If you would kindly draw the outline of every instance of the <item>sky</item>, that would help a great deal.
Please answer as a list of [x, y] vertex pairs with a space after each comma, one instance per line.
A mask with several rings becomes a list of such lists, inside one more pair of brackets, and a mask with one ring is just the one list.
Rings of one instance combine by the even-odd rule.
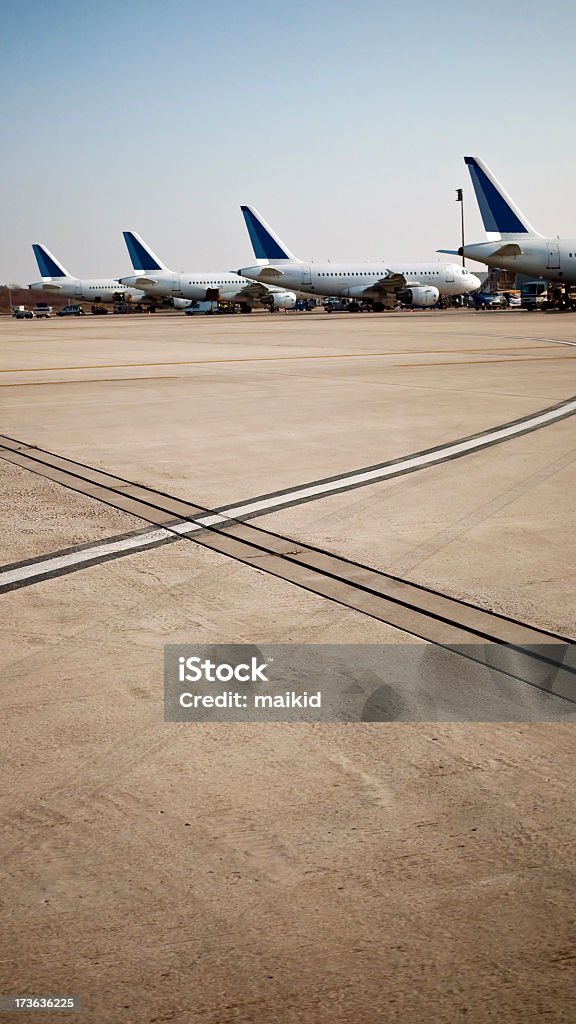
[[254, 262], [239, 205], [254, 204], [298, 257], [322, 259], [434, 259], [437, 247], [458, 248], [461, 223], [454, 189], [464, 187], [467, 242], [484, 238], [463, 155], [481, 155], [539, 231], [576, 236], [576, 211], [571, 200], [576, 147], [570, 102], [574, 88], [573, 47], [576, 34], [576, 4], [571, 0], [556, 2], [551, 15], [539, 0], [510, 0], [493, 3], [308, 0], [198, 3], [191, 0], [100, 2], [3, 3], [0, 47], [3, 153], [1, 172], [0, 283], [28, 283], [39, 277], [30, 244], [43, 241], [74, 276], [119, 276], [131, 270], [121, 231], [137, 230], [172, 270], [231, 270]]

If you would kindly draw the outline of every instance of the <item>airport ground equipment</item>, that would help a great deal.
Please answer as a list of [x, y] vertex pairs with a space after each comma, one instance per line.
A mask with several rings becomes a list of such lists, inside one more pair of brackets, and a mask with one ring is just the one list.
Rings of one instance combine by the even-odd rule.
[[85, 312], [83, 308], [79, 305], [75, 304], [71, 304], [64, 307], [57, 312], [57, 316], [84, 316]]
[[53, 310], [51, 306], [46, 303], [37, 303], [34, 310], [34, 315], [37, 319], [46, 318], [50, 318], [52, 314]]

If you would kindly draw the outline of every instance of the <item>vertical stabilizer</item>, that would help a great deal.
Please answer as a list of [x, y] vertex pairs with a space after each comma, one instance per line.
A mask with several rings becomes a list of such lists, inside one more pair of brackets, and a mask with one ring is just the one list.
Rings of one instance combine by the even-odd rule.
[[40, 274], [43, 279], [64, 278], [70, 278], [72, 276], [44, 245], [35, 242], [32, 247], [38, 266]]
[[469, 170], [487, 237], [490, 241], [502, 238], [532, 235], [540, 237], [530, 223], [483, 161], [476, 157], [463, 157]]
[[167, 270], [166, 266], [162, 263], [156, 255], [147, 245], [139, 235], [131, 231], [124, 231], [123, 234], [134, 270], [138, 273], [143, 273], [153, 271], [163, 271]]
[[300, 262], [297, 258], [280, 239], [272, 229], [254, 208], [247, 206], [241, 206], [242, 211], [256, 259], [260, 262], [274, 262], [285, 260]]

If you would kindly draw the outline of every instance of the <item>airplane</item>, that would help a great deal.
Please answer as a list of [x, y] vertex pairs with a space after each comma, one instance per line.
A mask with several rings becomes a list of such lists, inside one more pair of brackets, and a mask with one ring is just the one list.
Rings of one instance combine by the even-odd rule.
[[174, 302], [186, 300], [203, 301], [207, 300], [240, 303], [242, 313], [251, 313], [254, 306], [260, 303], [272, 309], [291, 309], [296, 306], [297, 296], [293, 291], [254, 282], [231, 272], [212, 273], [202, 272], [176, 272], [168, 269], [137, 233], [124, 230], [123, 235], [128, 249], [135, 274], [118, 280], [125, 286], [142, 288], [150, 296], [170, 297]]
[[36, 243], [32, 246], [42, 280], [29, 285], [29, 289], [50, 292], [76, 300], [90, 301], [95, 304], [109, 304], [118, 301], [125, 301], [139, 303], [147, 298], [144, 291], [131, 288], [120, 288], [117, 279], [82, 279], [72, 276], [66, 269], [44, 245]]
[[[486, 241], [461, 247], [457, 253], [486, 265], [568, 285], [576, 282], [576, 238], [547, 237], [536, 231], [480, 157], [464, 157], [470, 173], [486, 234]], [[451, 250], [438, 250], [445, 253]]]
[[476, 291], [480, 286], [480, 280], [460, 265], [455, 263], [392, 261], [332, 263], [304, 262], [294, 255], [253, 207], [241, 206], [242, 211], [258, 264], [236, 271], [242, 276], [268, 284], [272, 283], [316, 295], [345, 297], [352, 300], [347, 307], [351, 313], [360, 310], [360, 302], [370, 304], [375, 313], [394, 306], [399, 302], [423, 308], [435, 305], [441, 295], [460, 295]]

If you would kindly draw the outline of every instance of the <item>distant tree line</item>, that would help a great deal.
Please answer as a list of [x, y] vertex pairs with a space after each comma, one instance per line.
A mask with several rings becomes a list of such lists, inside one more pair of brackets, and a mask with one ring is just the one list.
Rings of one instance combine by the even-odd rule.
[[56, 310], [67, 304], [70, 300], [66, 298], [58, 296], [53, 292], [31, 291], [28, 288], [15, 284], [8, 285], [0, 286], [0, 313], [9, 314], [14, 307], [22, 305], [28, 308], [33, 308], [38, 303], [46, 303], [50, 305]]

